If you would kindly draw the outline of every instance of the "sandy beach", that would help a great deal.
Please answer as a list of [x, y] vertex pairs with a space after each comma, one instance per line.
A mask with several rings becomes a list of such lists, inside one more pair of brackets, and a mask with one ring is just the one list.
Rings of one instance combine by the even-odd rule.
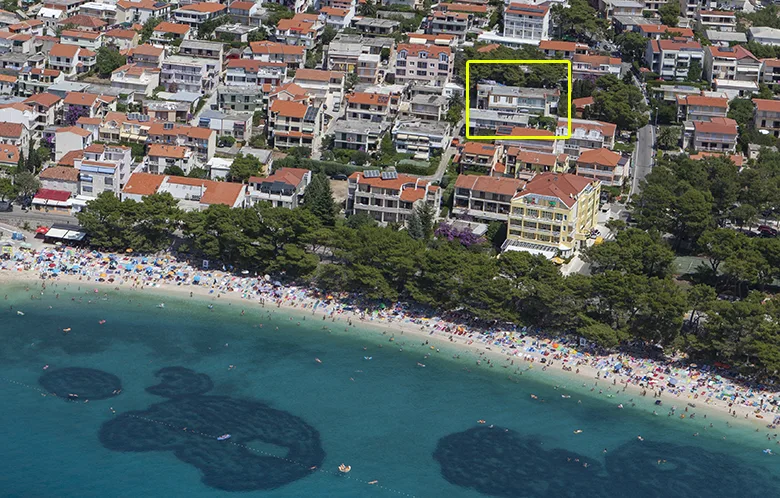
[[166, 295], [240, 304], [241, 312], [260, 307], [271, 313], [278, 309], [301, 316], [315, 316], [323, 321], [323, 329], [348, 333], [350, 326], [374, 327], [386, 342], [418, 341], [434, 356], [444, 351], [471, 368], [504, 368], [509, 375], [520, 375], [529, 369], [562, 375], [599, 395], [611, 398], [620, 391], [647, 398], [656, 398], [657, 414], [685, 418], [695, 413], [697, 417], [712, 417], [761, 429], [775, 424], [779, 408], [773, 403], [774, 391], [750, 388], [696, 367], [679, 368], [625, 355], [597, 356], [582, 352], [571, 339], [552, 340], [516, 330], [474, 330], [467, 325], [437, 317], [420, 316], [399, 306], [374, 310], [360, 309], [334, 296], [322, 296], [312, 290], [298, 287], [284, 287], [264, 277], [237, 276], [221, 271], [197, 270], [171, 256], [147, 257], [132, 255], [97, 255], [91, 251], [58, 248], [25, 252], [24, 258], [0, 263], [0, 284], [13, 282], [28, 285], [38, 293], [44, 283], [50, 292], [63, 286], [77, 286], [83, 293], [98, 293], [108, 289], [159, 294], [160, 302], [164, 303]]

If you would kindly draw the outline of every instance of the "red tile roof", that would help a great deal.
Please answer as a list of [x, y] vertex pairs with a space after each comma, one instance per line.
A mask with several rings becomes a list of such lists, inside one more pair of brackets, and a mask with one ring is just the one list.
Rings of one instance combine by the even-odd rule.
[[24, 129], [22, 124], [4, 122], [0, 122], [0, 137], [15, 138], [20, 138], [22, 135]]
[[492, 193], [500, 195], [514, 196], [525, 185], [524, 181], [513, 178], [469, 175], [459, 175], [454, 186], [457, 188], [467, 189], [481, 192]]
[[731, 135], [737, 135], [738, 130], [736, 121], [730, 118], [714, 117], [709, 122], [697, 121], [693, 122], [695, 133], [711, 133]]
[[95, 17], [84, 15], [79, 14], [74, 16], [68, 17], [63, 19], [58, 22], [59, 25], [66, 25], [71, 24], [82, 27], [97, 29], [107, 26], [107, 23]]
[[123, 29], [113, 29], [106, 32], [105, 35], [107, 37], [117, 38], [131, 40], [139, 34], [136, 31]]
[[613, 167], [617, 166], [622, 156], [620, 153], [614, 152], [605, 148], [598, 149], [593, 149], [582, 151], [577, 161], [578, 164], [589, 165], [594, 164], [604, 166]]
[[183, 10], [204, 13], [215, 13], [226, 9], [226, 6], [218, 3], [206, 2], [196, 3], [188, 5], [183, 6], [178, 10]]
[[57, 163], [60, 166], [64, 166], [75, 167], [75, 159], [82, 159], [84, 156], [84, 150], [75, 150], [66, 153]]
[[425, 52], [430, 55], [431, 54], [437, 56], [443, 53], [449, 56], [452, 53], [450, 47], [444, 46], [425, 44], [412, 44], [402, 43], [397, 45], [397, 52], [406, 51], [408, 56], [417, 57], [421, 52]]
[[188, 148], [177, 146], [170, 146], [159, 144], [150, 144], [147, 154], [148, 156], [173, 158], [180, 159], [184, 159]]
[[728, 108], [728, 99], [724, 97], [711, 97], [699, 95], [678, 95], [677, 98], [678, 105], [700, 106], [705, 107], [711, 107]]
[[79, 92], [70, 92], [65, 95], [64, 103], [70, 105], [91, 106], [95, 103], [98, 98], [98, 95], [94, 94]]
[[303, 55], [305, 47], [301, 46], [293, 46], [275, 42], [263, 41], [258, 42], [250, 42], [250, 46], [252, 53], [259, 54], [273, 54], [296, 55]]
[[760, 99], [753, 99], [753, 103], [754, 103], [758, 111], [767, 112], [780, 112], [780, 100]]
[[348, 103], [362, 105], [375, 105], [385, 107], [389, 105], [390, 99], [388, 95], [374, 93], [354, 92], [346, 96]]
[[178, 24], [165, 21], [160, 23], [154, 28], [154, 32], [169, 33], [181, 35], [185, 35], [190, 29], [189, 25], [183, 24]]
[[757, 61], [759, 60], [749, 51], [740, 45], [738, 45], [731, 47], [722, 47], [713, 45], [713, 46], [708, 47], [713, 57], [717, 57], [741, 60], [742, 59], [751, 59]]
[[51, 48], [48, 53], [49, 56], [58, 57], [75, 58], [80, 48], [76, 45], [71, 45], [56, 43]]
[[[54, 166], [45, 169], [39, 174], [40, 179], [46, 179], [64, 181], [73, 182], [77, 182], [79, 177], [79, 172], [75, 167]], [[80, 151], [72, 151], [76, 153]]]
[[527, 183], [524, 190], [518, 194], [518, 197], [533, 194], [557, 198], [568, 207], [572, 207], [576, 201], [576, 197], [591, 183], [590, 179], [571, 174], [545, 173], [541, 173]]
[[130, 177], [122, 190], [123, 193], [141, 195], [143, 196], [155, 194], [165, 178], [165, 175], [160, 175], [145, 173], [133, 173]]
[[162, 48], [155, 47], [149, 44], [143, 44], [130, 50], [130, 55], [145, 55], [154, 57], [158, 57], [163, 54], [164, 49]]
[[72, 37], [80, 39], [96, 40], [102, 36], [103, 33], [78, 30], [62, 30], [61, 33], [61, 37]]
[[716, 153], [710, 152], [698, 152], [698, 153], [690, 155], [690, 159], [695, 160], [702, 160], [706, 158], [713, 157], [721, 157], [726, 158], [730, 160], [738, 167], [743, 166], [745, 160], [744, 156], [735, 154], [727, 156], [723, 154]]
[[546, 5], [532, 5], [517, 3], [511, 3], [505, 10], [505, 15], [509, 14], [522, 15], [532, 17], [544, 17], [550, 9], [550, 7]]
[[273, 100], [270, 110], [271, 113], [277, 113], [281, 116], [303, 119], [308, 109], [307, 105], [296, 102], [277, 100]]
[[554, 167], [558, 159], [556, 155], [520, 149], [519, 147], [509, 147], [507, 150], [507, 156], [515, 156], [518, 162], [528, 164], [540, 165]]
[[0, 163], [14, 165], [18, 164], [19, 156], [19, 149], [17, 146], [8, 144], [0, 144]]
[[463, 156], [465, 154], [484, 155], [493, 156], [498, 148], [495, 146], [479, 142], [468, 142], [463, 145], [460, 152]]
[[297, 69], [295, 75], [294, 80], [316, 81], [327, 82], [334, 78], [339, 79], [343, 78], [343, 73], [335, 71], [330, 71], [311, 69]]
[[80, 136], [85, 137], [92, 135], [92, 132], [76, 126], [69, 127], [64, 127], [56, 129], [56, 134], [65, 133], [67, 132], [76, 134]]
[[278, 181], [297, 187], [302, 181], [305, 176], [310, 170], [299, 168], [289, 168], [285, 167], [274, 171], [271, 175], [266, 178], [258, 177], [249, 177], [249, 183], [258, 183]]

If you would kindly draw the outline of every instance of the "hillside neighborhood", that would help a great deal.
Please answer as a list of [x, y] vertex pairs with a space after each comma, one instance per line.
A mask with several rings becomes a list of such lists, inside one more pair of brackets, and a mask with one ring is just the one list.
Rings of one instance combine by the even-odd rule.
[[[291, 209], [303, 205], [314, 173], [328, 173], [347, 217], [359, 214], [403, 228], [424, 204], [437, 218], [480, 237], [502, 223], [505, 237], [498, 250], [520, 250], [567, 262], [587, 247], [615, 236], [605, 225], [611, 219], [627, 220], [627, 205], [657, 160], [681, 153], [693, 159], [723, 158], [744, 169], [780, 136], [780, 100], [774, 99], [780, 73], [780, 29], [775, 10], [748, 1], [696, 3], [613, 1], [505, 2], [474, 0], [435, 4], [410, 0], [331, 0], [252, 3], [50, 0], [35, 4], [19, 1], [0, 12], [0, 140], [2, 144], [2, 196], [38, 212], [74, 216], [105, 192], [123, 201], [168, 192], [182, 209], [201, 211], [216, 203], [238, 209], [262, 202]], [[465, 82], [465, 60], [546, 59], [571, 61], [573, 82], [563, 72], [546, 72], [527, 66], [510, 71], [484, 64]], [[465, 139], [467, 129], [478, 138], [478, 131], [509, 139]], [[469, 123], [464, 122], [465, 97], [472, 96]]]

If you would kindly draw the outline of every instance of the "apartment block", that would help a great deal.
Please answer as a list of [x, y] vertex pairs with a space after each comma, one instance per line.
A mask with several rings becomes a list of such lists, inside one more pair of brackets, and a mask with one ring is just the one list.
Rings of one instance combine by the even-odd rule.
[[450, 47], [424, 44], [398, 44], [396, 58], [396, 81], [401, 84], [420, 81], [437, 86], [443, 86], [451, 80], [453, 74], [454, 56]]
[[498, 221], [507, 222], [511, 208], [511, 203], [514, 196], [519, 193], [527, 182], [513, 178], [499, 178], [487, 176], [459, 175], [455, 184], [452, 214], [459, 219], [487, 223]]
[[758, 92], [758, 83], [762, 64], [753, 54], [742, 46], [737, 45], [732, 47], [711, 46], [705, 51], [704, 70], [703, 77], [712, 84], [714, 89], [725, 92], [732, 99], [741, 96], [748, 96]]
[[753, 103], [755, 107], [753, 122], [754, 127], [761, 132], [771, 134], [776, 137], [780, 137], [780, 101], [776, 100], [758, 99], [753, 99]]
[[725, 97], [714, 97], [699, 95], [679, 95], [677, 98], [677, 110], [678, 120], [683, 121], [708, 121], [714, 118], [727, 118], [729, 100]]
[[694, 121], [693, 146], [696, 151], [703, 152], [735, 153], [738, 135], [737, 125], [735, 120], [727, 118], [713, 118], [709, 121]]
[[315, 134], [320, 132], [319, 126], [320, 120], [318, 111], [316, 107], [300, 103], [275, 99], [272, 103], [269, 110], [269, 127], [270, 137], [275, 147], [282, 149], [297, 147], [312, 147]]
[[704, 65], [704, 51], [698, 42], [663, 39], [661, 40], [648, 40], [645, 56], [645, 61], [651, 70], [659, 75], [663, 80], [684, 80], [688, 75], [688, 70], [692, 62], [697, 61], [702, 69]]
[[546, 5], [536, 5], [520, 3], [510, 3], [504, 12], [504, 22], [503, 37], [527, 41], [527, 43], [538, 44], [540, 41], [549, 39], [550, 11], [550, 7]]
[[350, 215], [364, 213], [381, 223], [401, 223], [405, 222], [419, 203], [427, 203], [432, 206], [436, 217], [438, 217], [441, 198], [441, 189], [429, 181], [425, 181], [413, 176], [388, 172], [381, 173], [375, 169], [363, 172], [355, 172], [348, 178], [348, 196], [346, 213]]

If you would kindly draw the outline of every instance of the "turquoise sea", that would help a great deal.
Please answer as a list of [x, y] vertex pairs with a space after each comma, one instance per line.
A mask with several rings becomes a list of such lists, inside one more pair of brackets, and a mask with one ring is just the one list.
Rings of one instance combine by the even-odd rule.
[[[4, 284], [0, 304], [0, 420], [3, 435], [0, 497], [205, 497], [228, 496], [287, 497], [603, 497], [778, 496], [780, 458], [761, 451], [780, 446], [752, 428], [726, 426], [725, 419], [666, 417], [671, 400], [656, 408], [650, 400], [623, 393], [611, 398], [582, 386], [582, 380], [536, 369], [519, 376], [510, 368], [478, 366], [466, 353], [453, 360], [454, 350], [432, 351], [419, 340], [397, 335], [394, 343], [373, 328], [343, 330], [345, 324], [257, 305], [137, 292], [59, 285], [45, 291]], [[351, 466], [349, 474], [337, 471], [341, 463]], [[227, 441], [216, 440], [221, 434], [232, 434]]]

